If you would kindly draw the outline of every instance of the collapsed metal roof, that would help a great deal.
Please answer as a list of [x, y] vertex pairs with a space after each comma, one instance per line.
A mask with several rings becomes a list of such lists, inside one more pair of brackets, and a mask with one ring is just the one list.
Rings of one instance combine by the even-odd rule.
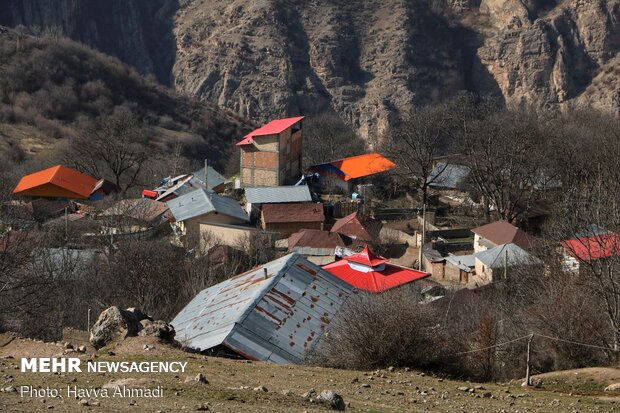
[[325, 329], [340, 309], [346, 298], [352, 291], [353, 287], [312, 263], [300, 255], [293, 253], [230, 279], [200, 292], [170, 323], [175, 327], [177, 340], [188, 346], [204, 351], [222, 345], [236, 353], [249, 359], [268, 361], [281, 364], [303, 362], [308, 351], [314, 347], [322, 336]]

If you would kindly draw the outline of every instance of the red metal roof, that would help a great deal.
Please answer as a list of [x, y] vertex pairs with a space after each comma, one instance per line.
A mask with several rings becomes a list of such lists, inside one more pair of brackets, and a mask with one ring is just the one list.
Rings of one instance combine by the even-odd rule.
[[574, 257], [582, 261], [590, 261], [620, 255], [620, 236], [612, 232], [574, 239], [562, 241], [562, 246]]
[[430, 276], [430, 274], [389, 263], [387, 259], [372, 254], [366, 247], [362, 253], [343, 258], [342, 260], [323, 266], [322, 268], [344, 281], [359, 289], [374, 292], [381, 292]]
[[244, 136], [244, 139], [236, 144], [238, 146], [250, 144], [253, 142], [253, 137], [258, 136], [262, 136], [275, 134], [279, 134], [304, 118], [304, 116], [298, 116], [300, 117], [285, 118], [271, 121], [268, 123]]
[[45, 169], [23, 177], [13, 191], [14, 194], [45, 197], [71, 198], [86, 199], [90, 196], [98, 182], [98, 180], [71, 168], [62, 165], [58, 165], [51, 168]]
[[385, 263], [390, 260], [376, 255], [369, 250], [368, 246], [365, 246], [363, 250], [359, 253], [345, 258], [350, 261], [355, 262], [366, 265], [371, 267], [375, 267]]

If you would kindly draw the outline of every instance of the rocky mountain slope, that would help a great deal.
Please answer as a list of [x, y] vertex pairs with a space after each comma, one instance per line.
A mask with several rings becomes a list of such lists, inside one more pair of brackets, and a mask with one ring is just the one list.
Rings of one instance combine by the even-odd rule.
[[138, 0], [131, 2], [91, 0], [24, 0], [0, 11], [0, 24], [46, 27], [61, 26], [68, 35], [121, 58], [145, 73], [154, 73], [160, 81], [173, 85], [177, 90], [217, 104], [258, 121], [289, 114], [333, 111], [364, 136], [371, 137], [385, 128], [396, 115], [415, 106], [440, 100], [463, 89], [499, 96], [507, 105], [531, 105], [537, 108], [566, 108], [577, 105], [598, 107], [617, 112], [620, 107], [617, 53], [620, 49], [620, 0], [392, 0], [353, 2], [342, 0]]

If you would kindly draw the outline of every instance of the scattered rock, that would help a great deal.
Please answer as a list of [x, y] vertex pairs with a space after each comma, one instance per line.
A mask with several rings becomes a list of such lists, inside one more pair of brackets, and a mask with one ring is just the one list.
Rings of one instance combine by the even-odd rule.
[[605, 392], [613, 391], [617, 391], [620, 390], [620, 383], [615, 383], [611, 384], [604, 389]]
[[390, 368], [389, 366], [387, 370], [390, 372], [392, 372], [396, 369], [392, 366], [390, 366]]
[[201, 373], [199, 373], [199, 374], [193, 377], [189, 376], [185, 379], [185, 383], [194, 382], [196, 382], [202, 384], [209, 384], [209, 382], [207, 378]]
[[208, 411], [210, 410], [208, 405], [207, 403], [203, 403], [197, 407], [196, 410], [199, 411]]
[[144, 336], [155, 337], [160, 339], [169, 341], [174, 339], [175, 334], [175, 330], [173, 326], [166, 322], [162, 320], [157, 320], [149, 323], [140, 330], [138, 334], [140, 336]]
[[82, 353], [86, 353], [87, 349], [86, 346], [82, 346], [84, 345], [77, 347], [77, 351]]
[[268, 392], [267, 386], [266, 388], [264, 385], [260, 385], [262, 386], [259, 386], [255, 388], [254, 387], [254, 391], [261, 392]]
[[1, 390], [4, 392], [10, 393], [13, 392], [17, 392], [17, 388], [16, 388], [13, 386], [8, 386]]
[[346, 407], [345, 403], [342, 397], [333, 391], [331, 390], [323, 390], [316, 398], [316, 400], [330, 407], [334, 410], [344, 411]]
[[484, 392], [482, 397], [485, 398], [490, 398], [492, 397], [492, 393], [488, 392]]
[[363, 388], [370, 388], [371, 386], [370, 384], [366, 383], [365, 383], [360, 386]]
[[307, 399], [314, 399], [317, 395], [317, 393], [315, 389], [310, 389], [310, 390], [302, 395], [302, 398]]
[[470, 391], [470, 388], [466, 386], [461, 386], [456, 389], [460, 391], [466, 392]]
[[88, 399], [82, 399], [80, 400], [79, 400], [78, 404], [84, 406], [90, 406], [90, 403]]

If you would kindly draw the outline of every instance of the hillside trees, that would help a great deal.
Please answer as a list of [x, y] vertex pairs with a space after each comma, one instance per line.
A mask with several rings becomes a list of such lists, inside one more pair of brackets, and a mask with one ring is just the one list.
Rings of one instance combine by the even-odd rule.
[[102, 117], [73, 140], [66, 162], [71, 165], [95, 177], [108, 179], [116, 185], [123, 194], [139, 183], [144, 165], [148, 158], [150, 150], [146, 145], [148, 141], [148, 130], [131, 110], [125, 107], [119, 107], [110, 115]]
[[545, 179], [548, 172], [544, 167], [546, 156], [544, 123], [533, 114], [522, 112], [511, 112], [501, 111], [482, 120], [474, 121], [469, 129], [462, 133], [459, 148], [467, 157], [468, 165], [471, 169], [470, 180], [475, 189], [483, 196], [497, 218], [512, 222], [527, 212], [538, 195], [538, 189], [541, 179]]
[[351, 130], [336, 114], [328, 113], [323, 113], [308, 118], [304, 120], [303, 153], [303, 167], [305, 168], [314, 165], [364, 153], [365, 149], [365, 142]]

